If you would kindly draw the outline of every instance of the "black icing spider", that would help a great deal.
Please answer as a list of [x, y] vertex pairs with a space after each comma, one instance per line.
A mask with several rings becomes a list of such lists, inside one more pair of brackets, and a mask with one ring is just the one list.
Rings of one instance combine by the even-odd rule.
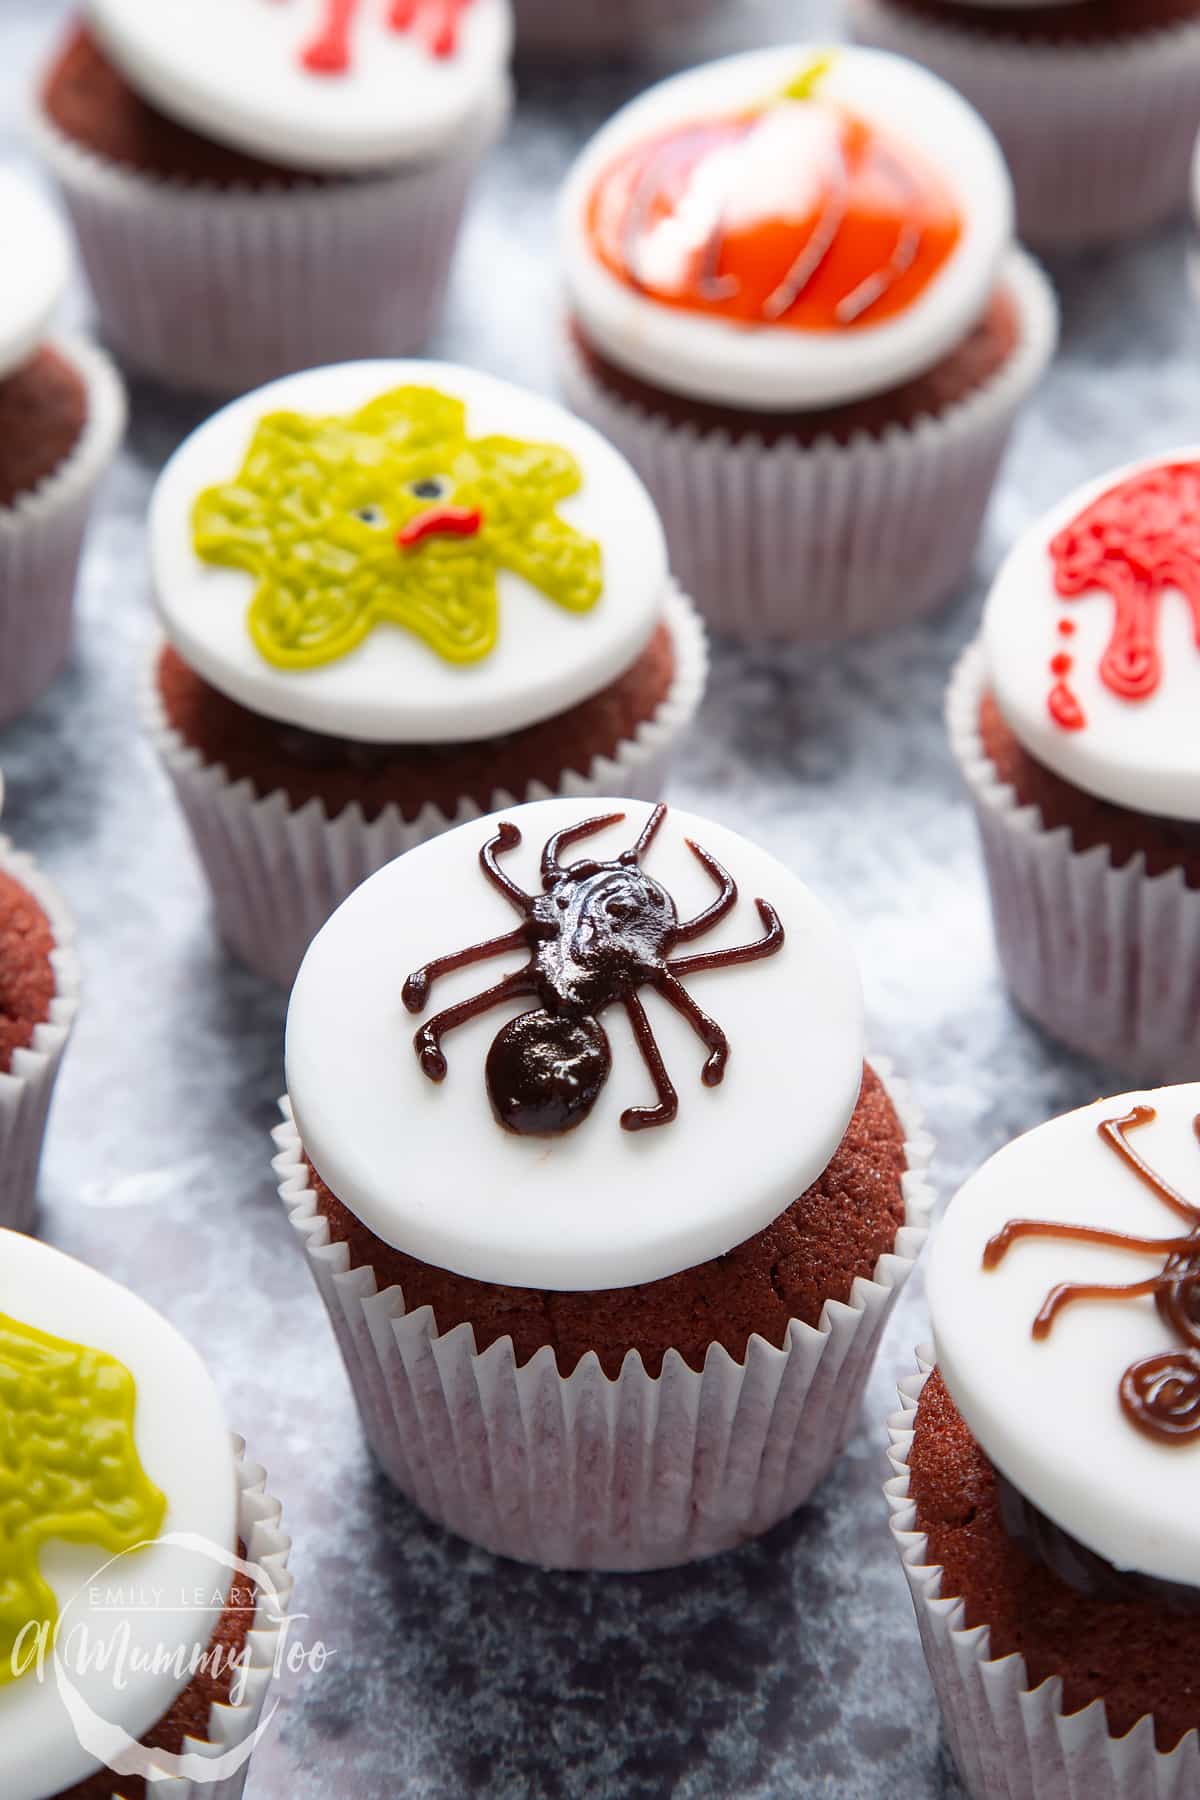
[[584, 858], [564, 868], [558, 858], [563, 848], [624, 820], [622, 812], [593, 818], [556, 832], [542, 852], [543, 894], [524, 893], [498, 866], [497, 855], [521, 844], [519, 828], [505, 821], [479, 852], [485, 875], [523, 917], [515, 931], [437, 959], [407, 977], [403, 1001], [414, 1014], [424, 1009], [433, 982], [441, 975], [514, 949], [529, 948], [529, 962], [482, 993], [447, 1009], [421, 1027], [413, 1041], [422, 1069], [433, 1082], [443, 1081], [447, 1068], [441, 1041], [450, 1030], [515, 996], [535, 995], [539, 1006], [510, 1020], [495, 1037], [485, 1064], [488, 1091], [498, 1122], [513, 1132], [536, 1135], [563, 1133], [579, 1125], [589, 1114], [611, 1070], [611, 1048], [598, 1014], [616, 1002], [624, 1006], [655, 1088], [656, 1104], [624, 1111], [621, 1126], [630, 1132], [670, 1123], [679, 1104], [637, 989], [649, 984], [687, 1020], [709, 1051], [701, 1077], [708, 1087], [721, 1083], [730, 1049], [725, 1033], [690, 997], [681, 980], [689, 974], [771, 956], [783, 945], [784, 930], [772, 905], [755, 900], [766, 934], [756, 943], [667, 961], [674, 947], [706, 934], [737, 902], [737, 886], [715, 858], [690, 839], [687, 845], [721, 889], [718, 898], [695, 918], [681, 924], [671, 895], [639, 866], [668, 811], [662, 804], [654, 810], [635, 845], [610, 862]]

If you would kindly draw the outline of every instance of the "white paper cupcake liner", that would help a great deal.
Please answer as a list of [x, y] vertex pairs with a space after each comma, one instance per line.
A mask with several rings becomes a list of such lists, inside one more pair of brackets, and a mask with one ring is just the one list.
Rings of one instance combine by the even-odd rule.
[[565, 0], [514, 0], [518, 52], [531, 54], [579, 52], [616, 55], [641, 50], [662, 34], [696, 24], [714, 10], [714, 0]]
[[[292, 1541], [281, 1531], [281, 1505], [266, 1493], [266, 1470], [247, 1460], [244, 1439], [234, 1436], [238, 1496], [238, 1536], [245, 1548], [244, 1561], [259, 1571], [268, 1587], [258, 1592], [255, 1617], [246, 1641], [250, 1657], [238, 1704], [213, 1704], [209, 1712], [206, 1741], [185, 1737], [181, 1753], [213, 1760], [233, 1755], [256, 1733], [277, 1668], [294, 1582], [287, 1565]], [[163, 1773], [154, 1778], [150, 1791], [166, 1800], [241, 1800], [251, 1763], [249, 1757], [239, 1768], [210, 1781]], [[115, 1788], [127, 1785], [114, 1779]]]
[[60, 1066], [79, 1005], [80, 973], [75, 947], [75, 927], [65, 902], [28, 856], [16, 852], [6, 838], [0, 836], [0, 871], [12, 877], [39, 902], [52, 928], [55, 944], [51, 957], [56, 983], [47, 1021], [35, 1027], [31, 1046], [14, 1052], [10, 1071], [0, 1074], [0, 1226], [29, 1233], [34, 1223], [37, 1179], [47, 1118]]
[[568, 768], [555, 790], [536, 780], [518, 794], [502, 786], [502, 768], [485, 808], [465, 797], [449, 815], [430, 803], [411, 821], [393, 804], [369, 823], [356, 803], [331, 819], [317, 798], [295, 809], [280, 790], [261, 797], [249, 779], [231, 782], [223, 766], [205, 762], [168, 721], [155, 677], [160, 647], [156, 645], [142, 689], [143, 723], [173, 783], [212, 891], [218, 929], [230, 949], [259, 974], [289, 988], [309, 943], [334, 910], [363, 880], [415, 845], [486, 813], [537, 799], [619, 794], [642, 799], [660, 798], [672, 749], [694, 716], [704, 691], [708, 662], [704, 629], [689, 602], [673, 587], [664, 606], [677, 657], [673, 682], [656, 712], [610, 755], [597, 755], [584, 773]]
[[429, 1306], [408, 1314], [400, 1287], [379, 1291], [372, 1269], [351, 1267], [348, 1245], [330, 1242], [327, 1221], [319, 1215], [288, 1103], [275, 1136], [280, 1193], [329, 1313], [372, 1449], [399, 1489], [444, 1527], [496, 1553], [547, 1567], [632, 1571], [673, 1566], [712, 1555], [766, 1531], [811, 1496], [851, 1434], [884, 1323], [924, 1243], [933, 1197], [924, 1174], [933, 1148], [906, 1090], [877, 1062], [905, 1130], [908, 1171], [902, 1178], [907, 1220], [868, 1280], [856, 1279], [848, 1303], [826, 1302], [817, 1328], [792, 1320], [784, 1350], [753, 1336], [743, 1364], [713, 1344], [699, 1374], [670, 1349], [656, 1378], [631, 1350], [616, 1380], [606, 1376], [592, 1351], [564, 1378], [549, 1346], [518, 1368], [509, 1337], [478, 1353], [469, 1323], [440, 1335]]
[[755, 437], [674, 424], [617, 396], [592, 374], [573, 341], [566, 346], [562, 385], [570, 405], [620, 447], [642, 477], [662, 514], [676, 574], [715, 629], [750, 642], [780, 640], [833, 642], [907, 623], [949, 599], [969, 568], [1001, 459], [1018, 410], [1051, 359], [1057, 336], [1057, 305], [1047, 279], [1031, 260], [1014, 252], [1004, 277], [1017, 302], [1021, 325], [1019, 343], [993, 378], [946, 411], [874, 436], [859, 432], [845, 446], [827, 437], [810, 446], [785, 441], [768, 447]]
[[915, 17], [885, 0], [849, 0], [850, 23], [856, 41], [907, 55], [932, 69], [964, 94], [991, 125], [1009, 162], [1016, 188], [1020, 237], [1039, 248], [1067, 249], [1112, 242], [1143, 232], [1186, 207], [1190, 161], [1200, 123], [1200, 21], [1153, 29], [1098, 45], [996, 38], [971, 27], [966, 7], [961, 28]]
[[344, 361], [409, 354], [424, 346], [441, 305], [471, 179], [484, 152], [503, 131], [511, 100], [505, 85], [484, 117], [443, 160], [368, 177], [266, 192], [211, 187], [153, 177], [107, 162], [59, 132], [39, 107], [31, 121], [35, 144], [62, 191], [107, 338], [131, 366], [169, 383], [220, 393], [251, 389], [294, 370]]
[[1081, 853], [1074, 848], [1068, 826], [1048, 831], [1036, 806], [1021, 806], [1014, 788], [1000, 780], [979, 734], [979, 707], [987, 684], [983, 649], [976, 641], [959, 662], [947, 693], [946, 714], [951, 743], [974, 805], [988, 877], [999, 958], [1018, 1006], [1054, 1037], [1149, 1086], [1200, 1079], [1200, 891], [1188, 888], [1180, 868], [1149, 877], [1142, 855], [1115, 869], [1103, 844]]
[[1031, 1689], [1024, 1659], [1017, 1654], [992, 1659], [987, 1626], [966, 1629], [963, 1600], [940, 1597], [942, 1569], [929, 1563], [928, 1537], [916, 1529], [916, 1507], [910, 1498], [908, 1466], [918, 1399], [934, 1362], [931, 1349], [918, 1351], [921, 1373], [900, 1384], [902, 1411], [889, 1421], [893, 1477], [886, 1485], [892, 1532], [911, 1591], [922, 1642], [950, 1746], [972, 1800], [1193, 1800], [1200, 1791], [1200, 1747], [1194, 1730], [1168, 1755], [1157, 1750], [1149, 1714], [1121, 1739], [1111, 1736], [1101, 1700], [1071, 1715], [1062, 1710], [1062, 1682], [1056, 1676]]
[[0, 728], [27, 710], [52, 683], [69, 654], [73, 632], [74, 597], [84, 535], [95, 491], [116, 451], [125, 427], [126, 404], [123, 386], [110, 360], [94, 346], [74, 338], [51, 344], [84, 378], [88, 415], [79, 439], [60, 466], [34, 489], [0, 511]]

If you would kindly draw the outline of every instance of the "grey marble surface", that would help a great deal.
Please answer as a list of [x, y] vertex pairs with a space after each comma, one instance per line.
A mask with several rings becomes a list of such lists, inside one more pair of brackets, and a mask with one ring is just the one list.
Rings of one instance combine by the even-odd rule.
[[[281, 1081], [282, 998], [230, 963], [212, 939], [201, 880], [163, 781], [136, 729], [132, 694], [149, 632], [141, 521], [155, 471], [205, 407], [134, 383], [131, 436], [102, 502], [83, 567], [77, 656], [34, 715], [0, 736], [8, 793], [5, 829], [58, 879], [79, 917], [87, 1000], [60, 1089], [43, 1179], [44, 1234], [153, 1299], [201, 1349], [284, 1505], [306, 1631], [336, 1651], [324, 1674], [292, 1681], [280, 1725], [255, 1757], [250, 1799], [650, 1799], [959, 1800], [881, 1498], [883, 1421], [923, 1331], [921, 1280], [910, 1286], [888, 1333], [858, 1433], [813, 1505], [766, 1540], [704, 1567], [647, 1578], [575, 1578], [501, 1564], [441, 1535], [387, 1488], [365, 1454], [340, 1361], [270, 1182], [267, 1135]], [[710, 693], [675, 780], [675, 797], [759, 837], [847, 913], [863, 962], [874, 1046], [912, 1077], [941, 1146], [935, 1172], [944, 1194], [1007, 1137], [1099, 1093], [1109, 1078], [1059, 1053], [1011, 1010], [997, 975], [973, 830], [943, 739], [939, 704], [950, 663], [973, 629], [988, 576], [1011, 535], [1054, 498], [1117, 460], [1196, 439], [1200, 368], [1181, 229], [1132, 250], [1055, 267], [1066, 313], [1063, 354], [1017, 439], [968, 591], [935, 623], [840, 654], [749, 653], [717, 645]], [[577, 71], [522, 78], [514, 130], [484, 176], [459, 259], [448, 314], [434, 350], [543, 387], [553, 384], [552, 194], [575, 147], [647, 74]], [[30, 79], [65, 10], [61, 0], [0, 0], [0, 157], [20, 156], [20, 112]], [[832, 0], [727, 0], [712, 31], [677, 55], [834, 29]], [[71, 300], [74, 322], [89, 316], [82, 289]]]

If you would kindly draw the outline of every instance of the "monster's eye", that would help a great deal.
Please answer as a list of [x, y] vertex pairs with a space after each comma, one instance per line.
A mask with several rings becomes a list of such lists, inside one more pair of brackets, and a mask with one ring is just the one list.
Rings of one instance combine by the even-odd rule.
[[421, 479], [408, 484], [408, 492], [418, 499], [429, 501], [438, 501], [446, 499], [453, 490], [453, 485], [447, 477], [435, 476]]
[[382, 507], [375, 505], [367, 505], [355, 510], [354, 517], [365, 524], [374, 528], [380, 528], [387, 524], [387, 517]]

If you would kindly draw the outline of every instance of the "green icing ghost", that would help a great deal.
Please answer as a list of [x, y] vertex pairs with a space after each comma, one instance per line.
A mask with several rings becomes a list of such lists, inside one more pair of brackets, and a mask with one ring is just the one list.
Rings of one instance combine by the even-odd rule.
[[334, 661], [350, 652], [381, 622], [401, 626], [453, 663], [477, 662], [492, 650], [499, 634], [497, 572], [510, 569], [569, 612], [586, 613], [602, 595], [602, 549], [559, 517], [557, 504], [580, 489], [582, 474], [572, 454], [557, 446], [497, 436], [470, 439], [463, 402], [431, 388], [399, 386], [345, 417], [276, 412], [261, 418], [237, 480], [203, 491], [193, 509], [194, 546], [202, 560], [250, 572], [257, 581], [247, 625], [261, 656], [280, 668], [297, 671]]
[[33, 1667], [37, 1628], [54, 1627], [58, 1614], [55, 1596], [39, 1571], [40, 1550], [51, 1539], [94, 1545], [116, 1555], [158, 1535], [166, 1513], [166, 1501], [141, 1468], [134, 1435], [136, 1385], [128, 1368], [107, 1354], [50, 1336], [0, 1313], [0, 1686]]

